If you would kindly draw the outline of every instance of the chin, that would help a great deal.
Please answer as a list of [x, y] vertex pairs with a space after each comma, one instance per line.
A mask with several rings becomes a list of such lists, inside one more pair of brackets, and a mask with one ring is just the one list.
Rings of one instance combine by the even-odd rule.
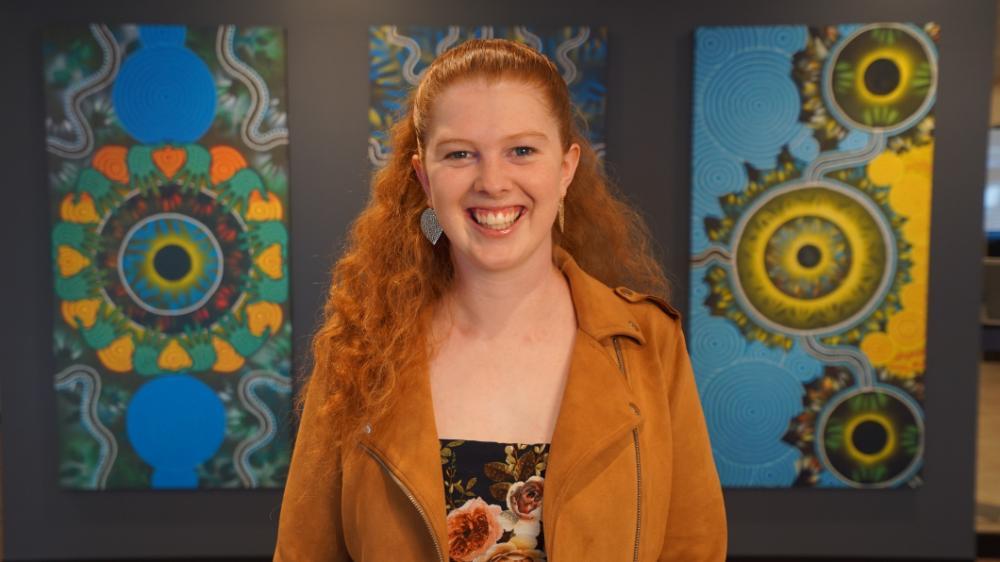
[[[464, 257], [466, 262], [481, 270], [495, 272], [512, 270], [529, 263], [543, 251], [546, 246], [544, 241], [530, 248], [520, 244], [506, 245], [489, 248], [480, 247]], [[551, 245], [548, 245], [549, 251], [546, 255], [546, 260], [550, 262]]]

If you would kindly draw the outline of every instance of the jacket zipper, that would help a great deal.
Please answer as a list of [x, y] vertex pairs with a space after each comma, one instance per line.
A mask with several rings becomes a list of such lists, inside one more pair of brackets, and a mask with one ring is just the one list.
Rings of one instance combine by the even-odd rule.
[[[642, 500], [641, 489], [641, 462], [638, 427], [634, 427], [632, 431], [634, 444], [636, 464], [636, 470], [637, 492], [636, 498], [637, 502], [637, 512], [635, 538], [633, 556], [633, 561], [638, 562], [639, 558], [640, 535], [641, 529]], [[612, 341], [616, 356], [619, 369], [626, 378], [626, 382], [629, 382], [625, 368], [622, 352], [617, 336], [613, 336]], [[629, 405], [638, 416], [639, 412], [634, 404]]]
[[395, 474], [389, 467], [377, 454], [377, 453], [366, 445], [362, 445], [366, 451], [379, 465], [382, 469], [397, 485], [417, 511], [422, 519], [431, 538], [440, 562], [446, 562], [440, 544], [429, 519], [426, 512], [414, 495], [409, 489]]

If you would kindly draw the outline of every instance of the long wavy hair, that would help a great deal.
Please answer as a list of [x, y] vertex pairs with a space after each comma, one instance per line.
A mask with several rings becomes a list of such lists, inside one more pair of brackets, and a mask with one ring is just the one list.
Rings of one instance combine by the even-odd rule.
[[564, 151], [576, 142], [581, 148], [580, 162], [565, 198], [565, 232], [552, 228], [553, 244], [566, 250], [585, 271], [610, 286], [624, 285], [666, 297], [667, 282], [659, 262], [653, 255], [650, 234], [641, 216], [614, 192], [594, 151], [583, 134], [566, 85], [555, 65], [545, 56], [521, 44], [505, 40], [470, 40], [442, 54], [431, 64], [407, 102], [407, 111], [390, 132], [391, 159], [372, 179], [370, 202], [353, 223], [344, 253], [334, 266], [322, 324], [314, 336], [309, 392], [319, 392], [323, 398], [321, 413], [334, 430], [336, 446], [356, 438], [366, 423], [376, 423], [399, 396], [407, 380], [426, 369], [430, 355], [427, 337], [431, 313], [452, 283], [454, 273], [446, 235], [434, 247], [423, 237], [419, 224], [421, 212], [426, 208], [426, 198], [410, 162], [424, 144], [437, 96], [455, 82], [468, 79], [517, 80], [542, 91], [559, 126]]

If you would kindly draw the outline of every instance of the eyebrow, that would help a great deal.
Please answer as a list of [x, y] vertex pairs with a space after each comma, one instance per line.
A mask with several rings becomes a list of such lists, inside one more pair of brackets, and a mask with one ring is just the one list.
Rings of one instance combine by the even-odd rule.
[[[548, 139], [547, 135], [539, 131], [530, 130], [528, 131], [519, 132], [505, 137], [500, 141], [509, 141], [515, 139], [527, 137], [540, 137], [544, 139]], [[472, 144], [472, 141], [460, 138], [446, 138], [435, 143], [435, 147], [451, 143], [467, 143]]]

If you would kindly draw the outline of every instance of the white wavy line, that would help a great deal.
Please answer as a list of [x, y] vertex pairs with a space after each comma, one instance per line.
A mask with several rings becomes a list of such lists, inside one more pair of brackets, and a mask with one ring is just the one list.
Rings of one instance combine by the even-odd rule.
[[250, 92], [250, 111], [243, 121], [241, 131], [242, 140], [250, 147], [259, 151], [266, 151], [279, 146], [288, 144], [289, 140], [288, 128], [276, 127], [266, 133], [261, 133], [259, 129], [269, 106], [270, 99], [267, 85], [256, 71], [237, 57], [234, 50], [235, 25], [221, 26], [217, 35], [216, 50], [221, 66], [227, 73], [241, 81]]
[[729, 263], [732, 259], [732, 255], [727, 247], [713, 246], [692, 257], [690, 261], [692, 267], [699, 267], [711, 263]]
[[250, 464], [250, 456], [272, 440], [276, 432], [277, 422], [274, 415], [267, 407], [254, 393], [254, 388], [261, 384], [266, 384], [278, 392], [291, 391], [291, 384], [289, 379], [270, 371], [261, 370], [248, 373], [240, 381], [237, 394], [241, 403], [257, 420], [261, 428], [260, 432], [241, 441], [234, 450], [234, 462], [239, 478], [246, 487], [254, 487], [258, 485], [256, 477]]
[[420, 59], [421, 53], [421, 49], [418, 43], [412, 38], [399, 34], [396, 26], [389, 26], [387, 31], [386, 40], [392, 44], [405, 49], [408, 51], [408, 56], [402, 67], [403, 78], [412, 86], [416, 86], [419, 82], [423, 72], [417, 73], [414, 72], [416, 66]]
[[460, 28], [457, 26], [449, 26], [447, 35], [436, 45], [435, 52], [436, 56], [439, 56], [456, 43], [460, 37]]
[[803, 177], [810, 180], [819, 180], [826, 174], [832, 171], [864, 163], [881, 153], [885, 146], [885, 135], [880, 132], [871, 132], [868, 144], [860, 149], [848, 152], [840, 151], [826, 153], [812, 161], [805, 171]]
[[67, 89], [63, 96], [63, 109], [70, 127], [75, 133], [77, 138], [71, 142], [53, 136], [47, 137], [47, 151], [65, 158], [83, 158], [93, 149], [93, 134], [90, 125], [82, 115], [81, 102], [87, 97], [103, 89], [113, 82], [120, 68], [121, 58], [121, 51], [110, 29], [105, 25], [92, 24], [89, 29], [103, 51], [102, 64], [98, 71], [85, 80]]
[[379, 141], [375, 137], [370, 137], [368, 143], [368, 156], [371, 163], [378, 167], [384, 167], [388, 162], [389, 157], [385, 152]]
[[801, 339], [806, 350], [816, 358], [824, 361], [844, 364], [852, 366], [861, 388], [870, 388], [874, 386], [876, 377], [873, 368], [865, 355], [861, 352], [852, 348], [840, 347], [831, 347], [823, 345], [813, 336], [806, 336]]
[[567, 40], [558, 46], [556, 53], [556, 59], [564, 69], [563, 78], [567, 84], [572, 84], [577, 77], [578, 73], [576, 66], [568, 57], [568, 52], [581, 46], [589, 37], [590, 31], [589, 27], [582, 27], [576, 37]]
[[97, 405], [101, 394], [102, 385], [99, 373], [91, 367], [86, 365], [73, 365], [62, 371], [55, 376], [55, 389], [60, 390], [71, 390], [75, 384], [79, 384], [81, 388], [80, 398], [81, 420], [85, 429], [98, 441], [100, 449], [98, 467], [94, 474], [93, 485], [95, 489], [104, 489], [111, 469], [117, 457], [117, 443], [114, 436], [101, 421], [98, 415]]
[[541, 52], [543, 49], [543, 40], [537, 35], [532, 33], [524, 26], [517, 26], [515, 29], [515, 33], [519, 35], [526, 43], [537, 51]]

